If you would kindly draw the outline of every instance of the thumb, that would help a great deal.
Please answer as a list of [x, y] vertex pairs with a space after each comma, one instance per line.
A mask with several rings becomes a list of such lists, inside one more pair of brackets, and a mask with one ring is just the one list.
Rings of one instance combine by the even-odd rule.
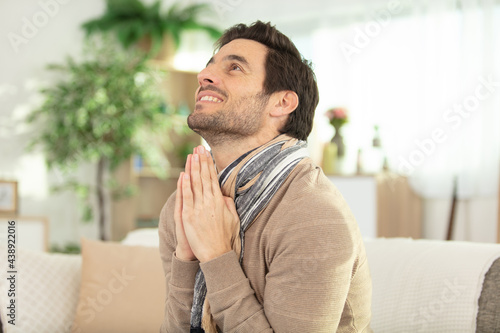
[[236, 251], [236, 252], [239, 257], [241, 250], [241, 244], [239, 235], [240, 231], [240, 220], [233, 199], [230, 197], [223, 197], [223, 198], [225, 202], [226, 206], [233, 217], [234, 218], [233, 222], [234, 224], [233, 229], [233, 233], [231, 239], [231, 243], [232, 249]]
[[233, 216], [239, 220], [239, 217], [236, 209], [235, 204], [232, 198], [224, 196], [223, 198], [226, 205], [226, 206], [232, 214]]

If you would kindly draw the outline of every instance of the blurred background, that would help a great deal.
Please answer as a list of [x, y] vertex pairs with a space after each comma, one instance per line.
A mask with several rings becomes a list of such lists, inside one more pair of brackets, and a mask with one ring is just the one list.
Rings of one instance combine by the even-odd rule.
[[258, 0], [169, 1], [89, 0], [4, 0], [0, 1], [0, 216], [25, 221], [26, 231], [19, 229], [20, 239], [56, 251], [70, 251], [82, 237], [120, 240], [132, 229], [157, 226], [160, 209], [173, 190], [185, 156], [201, 140], [187, 129], [184, 122], [193, 105], [197, 74], [213, 54], [213, 42], [222, 31], [236, 23], [251, 23], [257, 20], [269, 21], [291, 38], [305, 58], [312, 61], [321, 94], [309, 143], [310, 155], [345, 195], [366, 237], [406, 237], [491, 242], [499, 242], [500, 106], [500, 0], [381, 1], [355, 0], [266, 1]]

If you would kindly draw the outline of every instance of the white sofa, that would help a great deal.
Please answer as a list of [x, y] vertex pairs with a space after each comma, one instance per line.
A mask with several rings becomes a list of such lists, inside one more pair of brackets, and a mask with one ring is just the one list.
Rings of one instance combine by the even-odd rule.
[[[158, 237], [156, 229], [142, 229], [130, 233], [122, 243], [103, 243], [95, 241], [84, 241], [82, 255], [66, 255], [20, 251], [18, 255], [19, 268], [16, 289], [16, 326], [9, 324], [7, 291], [8, 284], [6, 279], [0, 279], [0, 311], [4, 332], [40, 333], [77, 332], [108, 333], [121, 332], [157, 332], [163, 313], [164, 286], [162, 270], [157, 249]], [[394, 332], [500, 332], [500, 244], [488, 244], [402, 239], [370, 239], [365, 241], [373, 282], [373, 293], [372, 306], [373, 311], [372, 328], [375, 332], [387, 333]]]

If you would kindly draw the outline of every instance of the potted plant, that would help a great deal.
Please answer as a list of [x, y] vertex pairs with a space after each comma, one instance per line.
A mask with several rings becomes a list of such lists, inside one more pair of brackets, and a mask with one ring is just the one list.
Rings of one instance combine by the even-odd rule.
[[[149, 6], [138, 0], [106, 0], [106, 11], [101, 17], [85, 22], [82, 26], [88, 35], [98, 32], [110, 32], [114, 33], [124, 48], [128, 48], [134, 45], [139, 46], [146, 50], [149, 56], [164, 56], [168, 51], [172, 54], [175, 49], [179, 47], [181, 40], [181, 33], [187, 30], [199, 30], [207, 32], [211, 38], [217, 39], [221, 35], [221, 31], [215, 27], [201, 22], [198, 17], [209, 12], [210, 7], [206, 4], [181, 5], [180, 2], [173, 4], [167, 11], [162, 11], [160, 0], [156, 1]], [[170, 51], [161, 50], [162, 46], [166, 47]], [[168, 40], [172, 41], [170, 46]]]
[[[171, 118], [165, 113], [172, 112], [164, 106], [156, 74], [147, 65], [144, 57], [128, 52], [123, 52], [119, 46], [107, 40], [87, 40], [86, 55], [80, 62], [69, 57], [64, 64], [48, 66], [50, 70], [58, 72], [60, 76], [57, 82], [40, 91], [45, 101], [29, 115], [28, 121], [42, 125], [42, 131], [34, 139], [30, 147], [39, 146], [43, 149], [49, 169], [56, 167], [69, 170], [84, 163], [94, 163], [96, 170], [95, 186], [70, 179], [58, 188], [73, 190], [85, 203], [84, 220], [93, 220], [93, 211], [90, 198], [97, 197], [100, 238], [104, 240], [106, 236], [105, 208], [109, 204], [106, 200], [106, 191], [111, 191], [112, 182], [107, 181], [109, 171], [115, 168], [135, 154], [140, 153], [143, 157], [154, 156], [159, 170], [164, 171], [169, 167], [165, 157], [163, 161], [157, 151], [161, 148], [143, 140], [139, 134], [164, 130], [171, 127]], [[121, 192], [114, 188], [115, 194]]]

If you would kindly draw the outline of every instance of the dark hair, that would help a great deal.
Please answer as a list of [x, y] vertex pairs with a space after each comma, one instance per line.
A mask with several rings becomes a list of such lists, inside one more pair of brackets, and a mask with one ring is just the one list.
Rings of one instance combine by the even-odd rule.
[[312, 129], [314, 114], [317, 105], [319, 101], [319, 95], [315, 76], [309, 61], [305, 60], [290, 39], [268, 23], [257, 21], [251, 25], [238, 24], [225, 31], [216, 44], [217, 49], [236, 39], [247, 39], [259, 42], [268, 48], [268, 52], [265, 65], [266, 73], [264, 84], [264, 93], [269, 95], [275, 92], [286, 90], [294, 91], [298, 95], [299, 101], [297, 108], [290, 114], [287, 122], [281, 132], [301, 140], [306, 140]]

